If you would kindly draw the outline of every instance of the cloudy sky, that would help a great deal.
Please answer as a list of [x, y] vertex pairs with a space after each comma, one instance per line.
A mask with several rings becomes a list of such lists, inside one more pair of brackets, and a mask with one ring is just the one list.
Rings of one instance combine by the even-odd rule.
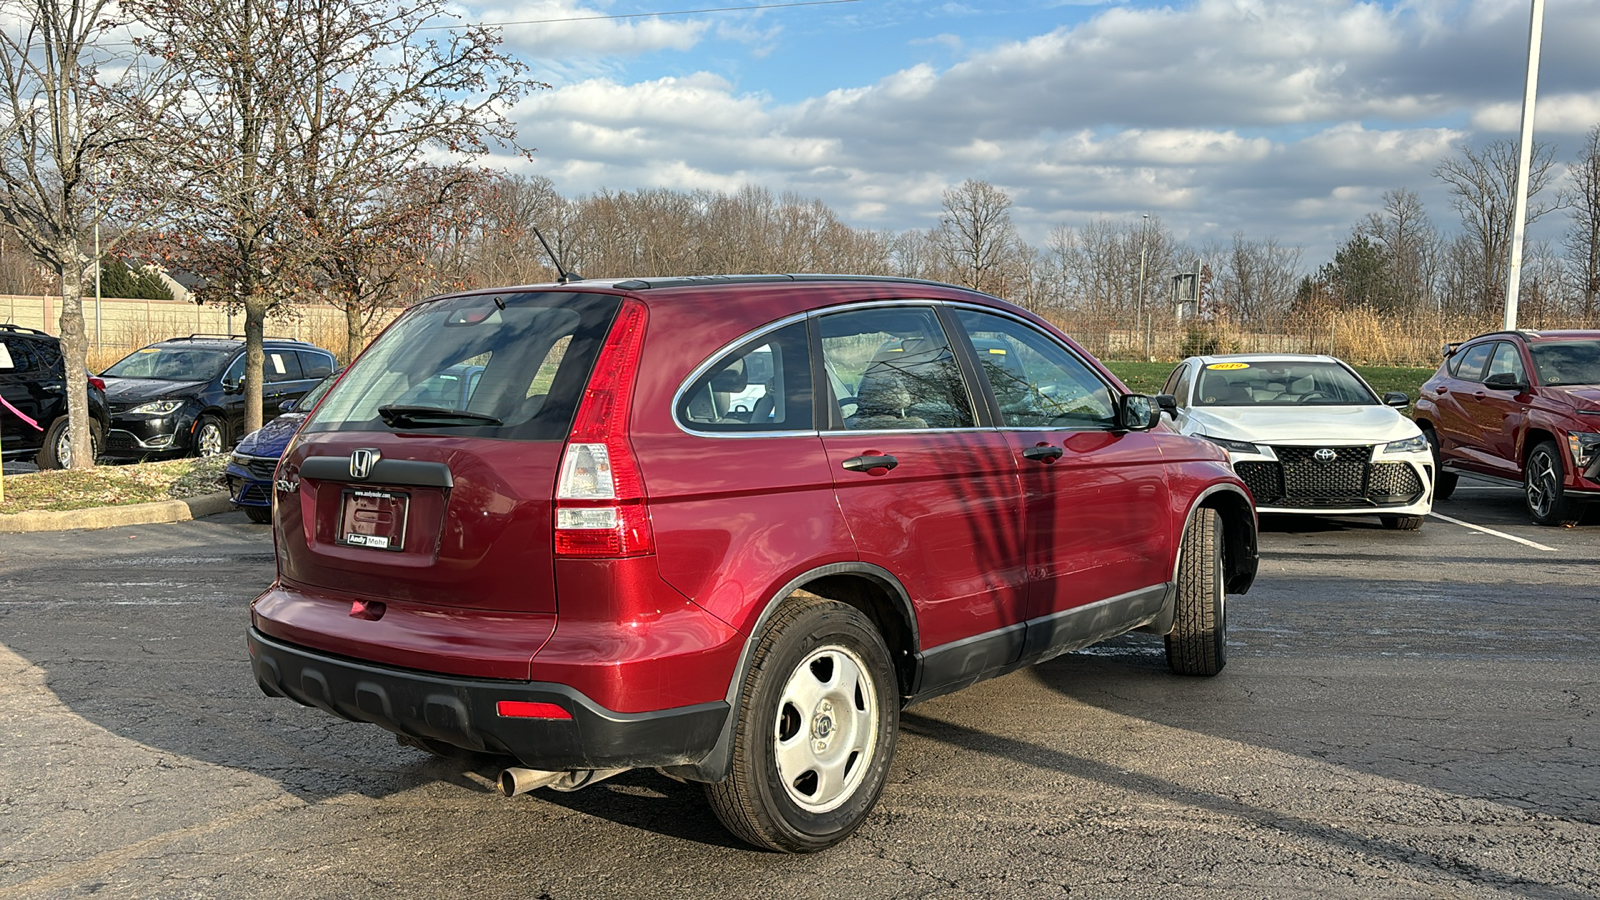
[[[1427, 0], [1363, 3], [1346, 0], [1176, 0], [1172, 3], [993, 0], [982, 3], [863, 0], [679, 15], [643, 15], [739, 4], [739, 0], [521, 0], [469, 9], [467, 19], [506, 24], [505, 41], [552, 89], [536, 92], [514, 111], [526, 143], [538, 149], [532, 162], [507, 166], [551, 178], [563, 195], [646, 188], [733, 190], [749, 182], [824, 200], [850, 225], [868, 228], [926, 228], [937, 224], [942, 191], [969, 178], [986, 180], [1009, 193], [1023, 237], [1040, 246], [1054, 224], [1080, 225], [1100, 216], [1133, 221], [1149, 211], [1184, 241], [1227, 240], [1237, 231], [1304, 247], [1313, 268], [1391, 188], [1419, 191], [1434, 222], [1453, 232], [1458, 223], [1431, 169], [1461, 147], [1517, 137], [1527, 50], [1530, 0]], [[1567, 160], [1600, 116], [1600, 2], [1547, 0], [1537, 132]]]

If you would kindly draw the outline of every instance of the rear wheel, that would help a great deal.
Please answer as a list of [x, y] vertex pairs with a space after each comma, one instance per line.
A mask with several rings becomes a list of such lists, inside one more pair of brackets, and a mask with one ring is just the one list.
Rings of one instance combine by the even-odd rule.
[[216, 456], [224, 451], [226, 440], [225, 432], [222, 422], [213, 416], [202, 416], [195, 427], [193, 451], [195, 456], [203, 457]]
[[[40, 469], [64, 469], [72, 466], [71, 438], [69, 420], [67, 416], [62, 416], [55, 421], [48, 430], [42, 447], [36, 459], [36, 463]], [[90, 436], [91, 459], [99, 455], [101, 444], [101, 431], [98, 423], [91, 421]]]
[[899, 700], [887, 646], [871, 621], [855, 607], [802, 593], [789, 597], [762, 636], [741, 691], [731, 770], [726, 780], [705, 787], [709, 802], [720, 821], [736, 836], [756, 846], [787, 852], [811, 852], [837, 844], [861, 825], [881, 794], [898, 734]]
[[1184, 535], [1179, 566], [1174, 627], [1165, 639], [1168, 667], [1177, 674], [1211, 676], [1221, 671], [1226, 661], [1226, 609], [1223, 570], [1223, 534], [1219, 512], [1205, 507], [1198, 511]]
[[1434, 471], [1434, 483], [1433, 502], [1440, 502], [1449, 500], [1458, 484], [1459, 476], [1454, 472], [1447, 472], [1442, 469], [1441, 453], [1437, 436], [1431, 427], [1425, 427], [1422, 431], [1428, 442], [1432, 454]]
[[1524, 474], [1526, 503], [1532, 519], [1536, 524], [1552, 526], [1572, 526], [1581, 518], [1582, 504], [1566, 498], [1564, 490], [1564, 466], [1558, 446], [1552, 441], [1544, 441], [1536, 446], [1528, 457]]
[[1405, 530], [1409, 531], [1418, 530], [1422, 527], [1425, 517], [1420, 515], [1409, 515], [1407, 516], [1384, 516], [1380, 517], [1384, 528], [1390, 530]]
[[265, 507], [253, 506], [244, 506], [243, 508], [248, 518], [253, 522], [259, 524], [266, 524], [271, 522], [272, 514], [272, 510], [270, 506]]

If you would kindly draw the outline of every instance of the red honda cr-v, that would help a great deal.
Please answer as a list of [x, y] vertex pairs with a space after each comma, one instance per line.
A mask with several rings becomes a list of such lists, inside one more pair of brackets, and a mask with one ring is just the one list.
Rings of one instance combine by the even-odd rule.
[[[1244, 592], [1256, 573], [1256, 521], [1247, 493], [1216, 446], [1169, 432], [1152, 398], [1130, 393], [1091, 357], [1041, 319], [990, 296], [931, 282], [859, 277], [767, 276], [586, 282], [462, 293], [419, 303], [381, 335], [328, 394], [285, 453], [274, 483], [277, 581], [253, 604], [248, 646], [262, 690], [393, 731], [405, 743], [445, 755], [470, 750], [516, 757], [500, 780], [507, 794], [543, 785], [571, 789], [638, 766], [705, 783], [713, 811], [735, 834], [759, 846], [799, 852], [833, 845], [861, 824], [884, 787], [903, 707], [1137, 628], [1163, 635], [1173, 671], [1211, 676], [1224, 666], [1227, 592]], [[471, 393], [434, 391], [435, 378], [480, 366]]]

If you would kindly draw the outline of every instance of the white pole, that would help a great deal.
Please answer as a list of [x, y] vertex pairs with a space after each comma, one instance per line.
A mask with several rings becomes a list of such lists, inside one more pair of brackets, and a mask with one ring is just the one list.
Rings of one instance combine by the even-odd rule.
[[1524, 239], [1529, 173], [1531, 161], [1533, 130], [1544, 0], [1531, 0], [1531, 15], [1528, 58], [1519, 150], [1512, 243], [1508, 269], [1504, 321], [1505, 330], [1514, 330], [1517, 324], [1518, 296]]

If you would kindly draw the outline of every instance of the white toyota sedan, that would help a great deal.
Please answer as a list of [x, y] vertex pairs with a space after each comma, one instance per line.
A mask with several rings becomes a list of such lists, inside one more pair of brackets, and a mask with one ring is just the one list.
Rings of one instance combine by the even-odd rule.
[[1291, 354], [1246, 354], [1196, 357], [1184, 360], [1170, 375], [1163, 392], [1175, 398], [1175, 408], [1169, 409], [1180, 432], [1212, 441], [1227, 450], [1234, 469], [1253, 494], [1258, 512], [1321, 515], [1376, 515], [1389, 529], [1416, 530], [1431, 508], [1434, 463], [1428, 443], [1416, 425], [1399, 412], [1410, 404], [1406, 393], [1388, 392], [1381, 399], [1351, 367], [1331, 356]]

